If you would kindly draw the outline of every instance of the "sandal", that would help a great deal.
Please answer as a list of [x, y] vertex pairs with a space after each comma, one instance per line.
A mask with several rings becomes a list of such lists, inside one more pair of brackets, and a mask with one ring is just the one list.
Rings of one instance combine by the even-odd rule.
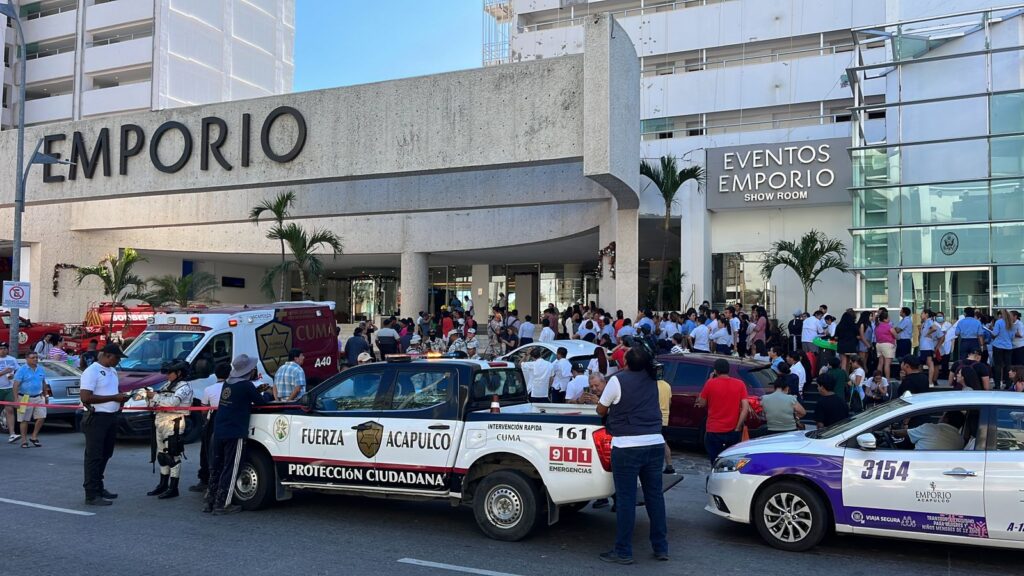
[[32, 445], [36, 447], [41, 447], [41, 443], [36, 439], [32, 439], [30, 437], [29, 441], [33, 444]]
[[30, 447], [27, 443], [22, 443], [20, 447], [24, 449], [26, 449]]

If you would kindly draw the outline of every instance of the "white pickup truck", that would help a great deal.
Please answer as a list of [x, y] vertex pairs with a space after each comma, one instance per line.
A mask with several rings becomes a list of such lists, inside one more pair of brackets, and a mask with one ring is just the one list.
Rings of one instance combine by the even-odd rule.
[[[529, 404], [522, 373], [508, 363], [447, 359], [412, 360], [404, 358], [350, 368], [309, 391], [300, 410], [294, 406], [258, 411], [252, 416], [246, 457], [238, 473], [234, 499], [246, 509], [255, 510], [289, 498], [294, 490], [324, 491], [378, 497], [414, 499], [447, 499], [454, 506], [471, 506], [482, 532], [495, 539], [513, 541], [524, 538], [545, 519], [550, 525], [558, 520], [560, 509], [577, 510], [593, 499], [609, 497], [614, 491], [610, 463], [611, 439], [592, 406]], [[501, 412], [489, 410], [496, 396]]]

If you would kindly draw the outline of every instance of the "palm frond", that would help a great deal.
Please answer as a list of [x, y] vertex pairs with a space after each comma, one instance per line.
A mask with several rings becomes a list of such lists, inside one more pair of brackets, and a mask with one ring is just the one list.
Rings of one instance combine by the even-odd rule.
[[294, 202], [296, 197], [294, 192], [290, 191], [280, 193], [272, 199], [265, 199], [255, 206], [250, 209], [249, 218], [254, 224], [258, 224], [260, 217], [267, 213], [271, 215], [273, 220], [280, 224], [287, 218], [289, 209]]
[[766, 281], [770, 279], [774, 271], [780, 267], [789, 268], [794, 271], [806, 291], [810, 292], [819, 281], [821, 274], [829, 270], [836, 270], [843, 273], [849, 273], [849, 267], [845, 260], [848, 251], [841, 240], [831, 238], [818, 230], [811, 230], [803, 235], [797, 242], [782, 240], [773, 242], [762, 263], [760, 271], [761, 275]]
[[260, 288], [269, 298], [274, 299], [276, 295], [273, 284], [280, 275], [287, 275], [290, 271], [294, 263], [293, 261], [287, 260], [267, 270], [260, 284]]

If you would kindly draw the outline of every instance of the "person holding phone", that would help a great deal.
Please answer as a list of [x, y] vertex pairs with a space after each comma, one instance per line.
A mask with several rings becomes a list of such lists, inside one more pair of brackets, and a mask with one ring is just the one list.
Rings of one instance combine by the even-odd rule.
[[108, 491], [104, 485], [104, 476], [107, 463], [113, 454], [117, 430], [118, 414], [131, 395], [119, 392], [118, 376], [115, 367], [124, 355], [119, 345], [109, 344], [97, 353], [96, 361], [89, 365], [81, 376], [80, 389], [80, 400], [87, 410], [81, 424], [85, 436], [84, 475], [85, 504], [97, 506], [109, 506], [118, 495]]
[[566, 390], [566, 403], [581, 404], [580, 399], [585, 392], [589, 392], [589, 379], [586, 373], [588, 371], [578, 364], [573, 364], [571, 368], [572, 378], [567, 385]]

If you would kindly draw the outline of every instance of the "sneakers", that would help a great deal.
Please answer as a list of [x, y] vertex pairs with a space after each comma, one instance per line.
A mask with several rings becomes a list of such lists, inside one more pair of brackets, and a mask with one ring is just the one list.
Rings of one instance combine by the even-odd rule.
[[92, 497], [85, 499], [85, 504], [92, 506], [108, 506], [112, 505], [112, 502], [101, 497]]
[[21, 434], [12, 434], [9, 436], [8, 443], [12, 444], [16, 442], [21, 438]]
[[231, 505], [229, 506], [216, 508], [212, 511], [212, 515], [227, 515], [237, 513], [242, 511], [241, 506], [237, 505]]
[[654, 552], [653, 557], [655, 560], [664, 562], [669, 561], [669, 557], [667, 553], [660, 553]]
[[620, 557], [614, 550], [599, 554], [600, 559], [605, 562], [626, 565], [633, 564], [633, 559], [630, 557]]
[[117, 498], [118, 498], [118, 494], [109, 492], [105, 488], [102, 492], [102, 498], [108, 500], [113, 500]]
[[664, 468], [663, 473], [665, 475], [675, 475], [676, 473], [674, 467], [670, 465]]
[[203, 513], [212, 513], [214, 509], [213, 503], [211, 502], [205, 502], [203, 507], [201, 511]]

